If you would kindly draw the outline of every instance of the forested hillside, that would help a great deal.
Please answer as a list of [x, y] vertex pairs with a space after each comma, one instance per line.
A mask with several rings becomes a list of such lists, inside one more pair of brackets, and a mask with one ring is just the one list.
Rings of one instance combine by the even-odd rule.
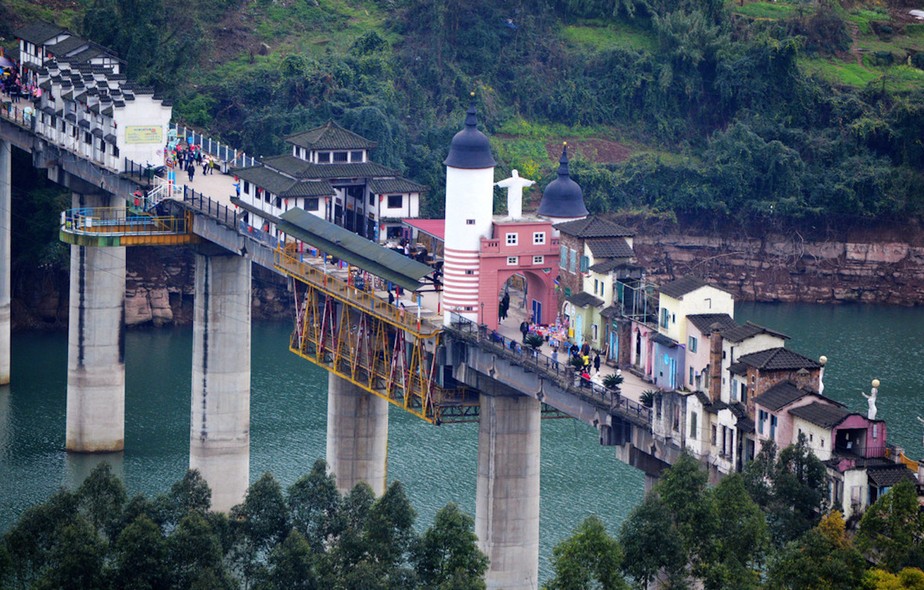
[[14, 26], [38, 17], [52, 20], [116, 50], [128, 61], [129, 76], [175, 99], [175, 116], [258, 154], [278, 154], [285, 135], [332, 119], [379, 143], [375, 158], [432, 187], [426, 213], [441, 214], [444, 157], [450, 137], [460, 127], [470, 91], [475, 91], [483, 126], [491, 136], [504, 175], [512, 166], [543, 184], [551, 179], [563, 139], [578, 152], [572, 170], [592, 211], [618, 211], [705, 226], [829, 229], [845, 222], [916, 223], [924, 208], [924, 52], [924, 21], [917, 23], [903, 2], [692, 0], [212, 0], [82, 0], [78, 2], [10, 0], [0, 8], [0, 32], [10, 42]]

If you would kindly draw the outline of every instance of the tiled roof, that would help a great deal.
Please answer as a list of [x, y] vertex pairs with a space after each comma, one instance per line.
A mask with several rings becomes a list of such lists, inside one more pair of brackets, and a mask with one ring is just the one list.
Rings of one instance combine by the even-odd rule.
[[302, 181], [294, 179], [262, 166], [233, 169], [232, 173], [244, 180], [249, 182], [280, 197], [311, 197], [330, 196], [334, 195], [334, 190], [326, 180], [308, 181]]
[[328, 121], [324, 126], [291, 135], [285, 138], [286, 142], [311, 150], [334, 149], [374, 149], [377, 144], [345, 129], [333, 121]]
[[782, 347], [777, 347], [741, 356], [738, 361], [762, 370], [787, 370], [810, 369], [817, 369], [821, 367], [818, 362], [802, 355]]
[[288, 155], [282, 155], [261, 159], [263, 164], [295, 178], [328, 178], [333, 179], [342, 178], [400, 177], [396, 171], [374, 162], [335, 164], [316, 164]]
[[879, 487], [892, 486], [902, 481], [907, 480], [914, 482], [916, 481], [915, 475], [903, 464], [893, 464], [893, 465], [870, 468], [866, 472], [870, 481]]
[[585, 218], [561, 223], [552, 226], [556, 229], [563, 233], [580, 238], [598, 238], [631, 237], [635, 235], [633, 231], [620, 225], [597, 216], [589, 216]]
[[760, 334], [766, 334], [784, 339], [790, 339], [786, 335], [769, 329], [751, 322], [741, 325], [736, 325], [722, 332], [723, 338], [729, 341], [738, 343]]
[[656, 343], [670, 347], [675, 347], [679, 344], [674, 340], [667, 336], [660, 333], [656, 333], [651, 337], [651, 341]]
[[392, 178], [390, 179], [373, 179], [368, 183], [370, 191], [375, 194], [424, 192], [428, 187], [403, 178]]
[[623, 238], [605, 238], [603, 239], [596, 239], [588, 240], [587, 244], [595, 258], [632, 258], [634, 255], [634, 251]]
[[832, 428], [844, 420], [851, 412], [845, 408], [840, 406], [831, 405], [819, 402], [813, 402], [813, 403], [788, 410], [790, 414], [803, 419], [813, 424], [826, 428]]
[[49, 23], [39, 21], [30, 24], [14, 32], [15, 37], [40, 45], [61, 34], [67, 30]]
[[687, 275], [666, 284], [660, 287], [660, 293], [678, 299], [689, 293], [707, 285], [707, 283], [698, 277], [691, 275]]
[[87, 45], [87, 41], [79, 37], [73, 35], [53, 45], [48, 47], [48, 51], [57, 56], [61, 56], [62, 57], [75, 50]]
[[332, 186], [325, 180], [318, 180], [314, 181], [297, 181], [288, 189], [279, 195], [283, 197], [312, 197], [333, 196], [335, 192]]
[[686, 316], [689, 321], [702, 333], [707, 335], [711, 333], [713, 324], [719, 323], [721, 331], [738, 325], [728, 313], [714, 314], [695, 314]]
[[618, 317], [620, 313], [620, 308], [612, 305], [600, 311], [601, 317], [607, 318], [614, 317]]
[[746, 375], [748, 366], [744, 363], [738, 362], [733, 362], [729, 367], [729, 372], [733, 374], [740, 375]]
[[580, 307], [585, 307], [591, 305], [595, 307], [603, 305], [604, 301], [586, 292], [581, 292], [565, 298], [574, 305]]
[[762, 406], [771, 411], [776, 411], [807, 395], [813, 395], [813, 392], [798, 388], [795, 384], [789, 381], [784, 381], [774, 385], [763, 393], [754, 398], [754, 403]]
[[238, 177], [270, 192], [279, 195], [293, 186], [297, 181], [268, 168], [261, 166], [255, 166], [246, 168], [233, 169], [232, 173]]

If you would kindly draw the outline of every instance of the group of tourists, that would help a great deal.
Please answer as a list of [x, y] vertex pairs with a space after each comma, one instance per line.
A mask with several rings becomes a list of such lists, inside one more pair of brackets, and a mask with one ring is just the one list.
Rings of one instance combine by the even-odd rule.
[[217, 167], [217, 163], [211, 155], [205, 154], [199, 145], [189, 142], [185, 144], [177, 143], [170, 147], [165, 148], [165, 162], [168, 168], [174, 168], [186, 171], [190, 182], [194, 180], [197, 165], [201, 166], [203, 175], [213, 174]]

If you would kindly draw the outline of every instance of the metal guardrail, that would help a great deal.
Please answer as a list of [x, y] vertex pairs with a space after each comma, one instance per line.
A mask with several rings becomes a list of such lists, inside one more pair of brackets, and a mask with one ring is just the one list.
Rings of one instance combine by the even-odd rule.
[[191, 138], [193, 143], [202, 148], [203, 152], [213, 156], [226, 163], [228, 167], [246, 167], [253, 166], [258, 163], [255, 158], [220, 141], [213, 139], [183, 125], [176, 123], [171, 123], [169, 128], [175, 132], [177, 138], [186, 141]]
[[610, 389], [592, 381], [583, 380], [569, 361], [571, 357], [566, 353], [557, 361], [539, 351], [503, 335], [495, 330], [491, 330], [485, 325], [477, 323], [456, 313], [451, 313], [449, 330], [473, 337], [482, 348], [493, 350], [506, 357], [511, 358], [520, 365], [545, 374], [555, 380], [570, 392], [594, 404], [607, 406], [611, 412], [619, 412], [637, 417], [650, 423], [652, 419], [652, 409], [644, 405], [622, 396], [619, 388]]
[[186, 217], [140, 215], [132, 214], [123, 208], [113, 207], [70, 208], [61, 214], [61, 229], [67, 233], [82, 235], [108, 235], [131, 236], [160, 235], [174, 235], [187, 233], [188, 225]]
[[3, 98], [0, 101], [0, 117], [17, 124], [34, 132], [37, 114], [34, 106], [30, 103], [26, 103], [26, 106], [21, 106], [13, 103], [11, 99]]
[[238, 231], [238, 220], [236, 211], [227, 206], [217, 202], [202, 194], [184, 185], [183, 192], [182, 201], [192, 209], [207, 216], [225, 226], [233, 230]]

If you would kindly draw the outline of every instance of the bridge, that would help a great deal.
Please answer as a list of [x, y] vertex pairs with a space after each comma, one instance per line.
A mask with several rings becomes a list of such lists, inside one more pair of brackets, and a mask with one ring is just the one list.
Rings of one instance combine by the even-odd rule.
[[[86, 156], [36, 129], [35, 117], [26, 117], [24, 102], [0, 110], [0, 335], [0, 381], [10, 380], [10, 263], [11, 147], [31, 153], [34, 166], [72, 192], [72, 207], [61, 214], [60, 239], [71, 245], [66, 450], [85, 453], [121, 451], [124, 446], [123, 304], [125, 293], [125, 247], [141, 246], [192, 247], [196, 260], [191, 399], [190, 468], [198, 469], [213, 490], [213, 508], [225, 511], [242, 501], [249, 483], [251, 273], [254, 262], [288, 278], [296, 312], [289, 348], [294, 354], [329, 371], [327, 459], [341, 491], [366, 481], [378, 495], [385, 491], [389, 403], [434, 425], [479, 421], [476, 532], [489, 559], [488, 588], [536, 588], [538, 574], [540, 417], [572, 417], [596, 428], [601, 444], [614, 446], [618, 457], [655, 478], [677, 450], [651, 434], [651, 410], [614, 389], [577, 379], [572, 368], [527, 347], [517, 346], [510, 335], [478, 325], [464, 314], [441, 310], [430, 268], [296, 208], [273, 220], [293, 241], [283, 242], [243, 224], [235, 208], [187, 187], [171, 183], [152, 185], [144, 167], [126, 158], [120, 170]], [[416, 294], [416, 305], [399, 307], [388, 302], [386, 286], [390, 282]], [[347, 269], [328, 263], [328, 253], [347, 263]], [[360, 285], [353, 268], [367, 278]]]

